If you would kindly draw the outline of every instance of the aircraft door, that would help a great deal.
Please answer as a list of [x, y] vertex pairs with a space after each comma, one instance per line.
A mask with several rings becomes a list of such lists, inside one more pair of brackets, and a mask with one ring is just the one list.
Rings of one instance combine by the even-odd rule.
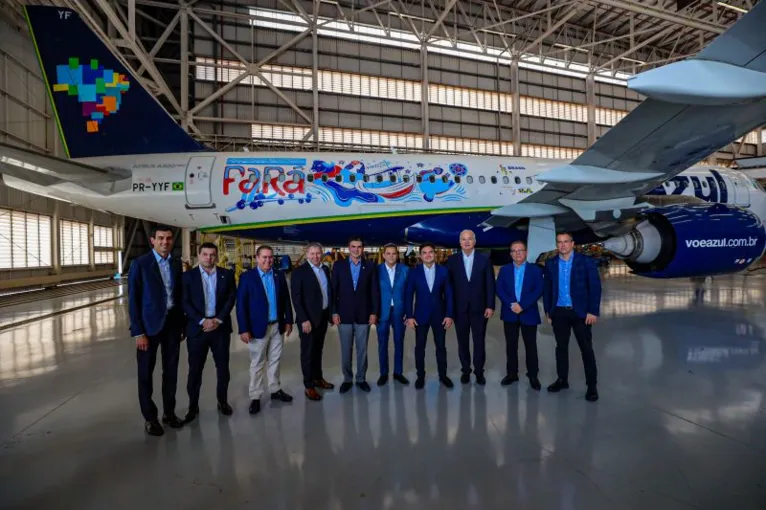
[[187, 209], [206, 209], [215, 207], [212, 197], [212, 175], [213, 165], [215, 160], [215, 156], [195, 156], [190, 159], [186, 169], [184, 190], [186, 195]]
[[738, 175], [732, 172], [732, 176], [734, 195], [734, 204], [744, 207], [750, 206], [750, 196], [748, 183], [744, 175]]

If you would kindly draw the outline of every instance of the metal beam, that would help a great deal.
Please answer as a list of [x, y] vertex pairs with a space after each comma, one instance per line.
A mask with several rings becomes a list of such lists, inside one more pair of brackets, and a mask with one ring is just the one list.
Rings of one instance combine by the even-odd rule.
[[590, 1], [636, 13], [642, 14], [650, 16], [680, 25], [689, 27], [704, 31], [720, 34], [726, 30], [726, 27], [716, 24], [680, 15], [658, 8], [625, 0], [590, 0]]
[[428, 32], [426, 34], [424, 40], [427, 41], [442, 24], [444, 20], [457, 2], [457, 0], [448, 0], [448, 2], [444, 9]]

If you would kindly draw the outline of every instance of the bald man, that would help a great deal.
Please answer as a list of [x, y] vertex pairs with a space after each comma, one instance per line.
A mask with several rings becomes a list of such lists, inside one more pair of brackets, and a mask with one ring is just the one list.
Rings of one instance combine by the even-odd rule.
[[484, 369], [486, 356], [485, 340], [487, 321], [493, 315], [495, 306], [495, 281], [493, 269], [488, 257], [475, 251], [476, 241], [474, 231], [464, 229], [459, 238], [461, 251], [449, 257], [447, 264], [455, 298], [454, 317], [462, 374], [460, 383], [469, 384], [472, 370], [471, 361], [470, 339], [472, 334], [474, 347], [473, 358], [473, 372], [479, 385], [485, 385]]

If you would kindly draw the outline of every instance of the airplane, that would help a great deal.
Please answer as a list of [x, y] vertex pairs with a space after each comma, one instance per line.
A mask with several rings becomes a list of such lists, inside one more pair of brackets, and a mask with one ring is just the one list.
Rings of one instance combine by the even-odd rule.
[[225, 232], [262, 241], [293, 242], [317, 241], [329, 246], [342, 246], [351, 235], [362, 235], [367, 244], [432, 242], [443, 247], [456, 247], [461, 229], [475, 230], [478, 246], [507, 254], [510, 241], [526, 238], [530, 261], [555, 249], [555, 232], [573, 231], [576, 243], [597, 243], [624, 260], [633, 273], [652, 278], [672, 278], [731, 273], [744, 270], [762, 257], [766, 244], [766, 191], [745, 173], [694, 164], [766, 122], [766, 2], [761, 2], [695, 56], [635, 75], [627, 85], [647, 98], [574, 161], [511, 157], [416, 154], [212, 152], [189, 136], [72, 9], [27, 5], [25, 12], [67, 157], [59, 158], [0, 143], [0, 173], [6, 186], [100, 210], [206, 232]]

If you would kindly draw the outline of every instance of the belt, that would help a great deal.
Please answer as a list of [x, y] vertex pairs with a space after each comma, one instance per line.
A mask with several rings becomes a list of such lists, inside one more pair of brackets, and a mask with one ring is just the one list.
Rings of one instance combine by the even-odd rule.
[[555, 308], [559, 308], [569, 310], [573, 309], [573, 307], [571, 306], [558, 306]]
[[269, 326], [276, 324], [280, 321], [276, 320], [274, 321], [270, 321], [266, 324]]

